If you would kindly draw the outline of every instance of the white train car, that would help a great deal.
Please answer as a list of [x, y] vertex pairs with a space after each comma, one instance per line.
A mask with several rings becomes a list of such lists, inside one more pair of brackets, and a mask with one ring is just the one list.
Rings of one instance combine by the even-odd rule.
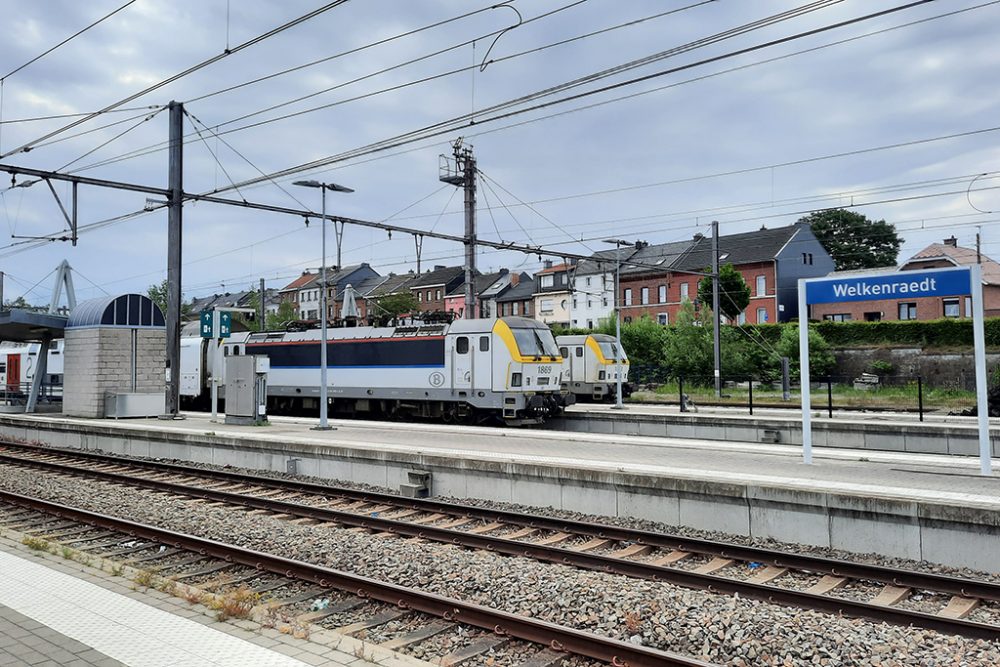
[[[26, 400], [34, 377], [41, 345], [37, 343], [4, 342], [0, 342], [0, 395], [9, 402], [16, 402]], [[64, 341], [60, 339], [51, 342], [47, 358], [46, 376], [43, 380], [43, 388], [40, 399], [56, 398], [61, 400], [63, 375], [63, 357]]]
[[590, 334], [588, 335], [570, 335], [557, 337], [557, 341], [563, 361], [563, 389], [572, 394], [579, 400], [604, 401], [614, 400], [617, 390], [617, 377], [621, 374], [623, 399], [632, 393], [632, 386], [628, 383], [629, 361], [625, 352], [619, 345], [615, 337], [604, 334]]
[[[332, 412], [350, 415], [369, 415], [390, 418], [417, 417], [464, 423], [502, 422], [511, 425], [539, 423], [561, 412], [568, 400], [561, 390], [562, 359], [550, 330], [543, 324], [526, 318], [503, 318], [496, 320], [460, 320], [453, 323], [415, 326], [330, 328], [328, 332], [328, 395]], [[269, 357], [268, 394], [271, 413], [296, 413], [319, 409], [320, 330], [312, 329], [298, 332], [263, 332], [237, 335], [223, 346], [223, 356], [243, 354], [262, 355]], [[208, 365], [204, 344], [187, 338], [182, 349], [182, 394], [204, 400]]]

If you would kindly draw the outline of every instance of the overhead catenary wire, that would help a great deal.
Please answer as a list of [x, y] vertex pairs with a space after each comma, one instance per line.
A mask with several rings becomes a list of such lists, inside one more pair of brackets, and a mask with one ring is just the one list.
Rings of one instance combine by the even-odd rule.
[[[907, 4], [830, 24], [686, 64], [547, 101], [524, 108], [506, 111], [485, 117], [482, 109], [477, 114], [475, 125], [489, 123], [625, 87], [689, 69], [750, 53], [756, 51], [891, 14], [931, 2], [936, 0], [916, 0]], [[417, 141], [459, 132], [469, 125], [468, 113], [446, 120], [345, 153], [318, 159], [269, 174], [274, 178], [280, 178], [366, 154], [385, 151]], [[520, 102], [524, 96], [489, 108], [485, 111]], [[239, 184], [242, 186], [252, 184], [260, 179], [254, 179]], [[537, 94], [548, 94], [547, 89]]]
[[103, 109], [78, 119], [58, 129], [47, 133], [41, 137], [30, 141], [13, 150], [0, 155], [0, 159], [18, 153], [28, 151], [41, 142], [54, 137], [106, 112], [133, 101], [234, 54], [249, 48], [261, 42], [320, 15], [348, 1], [349, 0], [335, 0], [246, 41], [221, 53], [200, 62], [184, 70], [104, 107]]

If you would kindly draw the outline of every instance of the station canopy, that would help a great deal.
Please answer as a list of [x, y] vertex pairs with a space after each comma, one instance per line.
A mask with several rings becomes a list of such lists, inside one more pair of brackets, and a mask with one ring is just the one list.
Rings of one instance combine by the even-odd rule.
[[44, 312], [38, 312], [22, 309], [13, 309], [5, 311], [0, 311], [0, 340], [16, 342], [39, 342], [43, 340], [61, 338], [64, 330], [67, 325], [68, 318], [63, 315]]
[[165, 328], [165, 320], [160, 308], [147, 296], [133, 293], [116, 296], [107, 296], [89, 300], [79, 303], [70, 314], [66, 328], [100, 327], [135, 328], [148, 328], [161, 329]]

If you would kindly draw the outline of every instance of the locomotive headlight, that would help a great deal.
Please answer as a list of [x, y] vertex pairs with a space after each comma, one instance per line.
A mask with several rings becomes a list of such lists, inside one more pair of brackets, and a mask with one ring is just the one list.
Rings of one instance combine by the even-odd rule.
[[522, 386], [522, 373], [512, 373], [511, 378], [511, 387], [518, 387]]
[[605, 380], [606, 375], [605, 371], [601, 370], [598, 375], [598, 380]]

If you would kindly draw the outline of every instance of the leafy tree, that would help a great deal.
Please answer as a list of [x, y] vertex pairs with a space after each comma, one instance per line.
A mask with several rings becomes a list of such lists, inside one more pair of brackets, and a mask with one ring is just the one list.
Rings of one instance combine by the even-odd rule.
[[[734, 319], [748, 307], [750, 300], [751, 292], [741, 273], [736, 270], [733, 264], [729, 263], [721, 267], [719, 271], [719, 307], [722, 314], [729, 319]], [[710, 306], [713, 302], [713, 282], [711, 276], [706, 276], [699, 282], [698, 295], [700, 302]]]
[[[809, 354], [810, 376], [817, 378], [825, 377], [835, 368], [836, 361], [829, 344], [821, 334], [813, 327], [809, 327], [808, 337], [809, 341]], [[790, 376], [799, 378], [800, 367], [799, 360], [799, 332], [798, 325], [787, 325], [781, 330], [781, 335], [775, 347], [780, 356], [787, 356], [790, 361]]]
[[693, 379], [711, 373], [714, 365], [713, 352], [712, 329], [703, 325], [691, 302], [685, 300], [678, 313], [672, 335], [668, 336], [664, 351], [664, 361], [673, 375], [682, 376]]
[[894, 226], [882, 220], [874, 221], [861, 214], [841, 209], [814, 212], [798, 221], [810, 224], [814, 234], [833, 259], [837, 270], [865, 269], [895, 265], [903, 239], [899, 237]]
[[[165, 317], [167, 312], [168, 290], [168, 282], [165, 278], [163, 281], [157, 284], [150, 285], [147, 289], [147, 295], [160, 309]], [[182, 319], [191, 313], [191, 304], [187, 304], [182, 301], [181, 306], [181, 315]]]
[[8, 310], [13, 309], [36, 310], [37, 308], [26, 301], [22, 295], [12, 301], [8, 300], [3, 303], [3, 308]]
[[271, 331], [279, 330], [283, 328], [284, 324], [297, 318], [297, 313], [294, 304], [290, 302], [281, 302], [276, 313], [266, 313], [266, 330]]
[[[632, 322], [622, 324], [621, 333], [622, 344], [631, 364], [647, 366], [661, 366], [664, 362], [664, 352], [668, 336], [666, 328], [660, 325], [647, 315], [643, 316]], [[613, 332], [614, 328], [613, 319], [610, 324]]]
[[416, 298], [412, 292], [407, 291], [399, 293], [387, 294], [377, 298], [369, 303], [374, 306], [372, 314], [379, 319], [390, 320], [406, 314], [419, 311], [419, 304]]

